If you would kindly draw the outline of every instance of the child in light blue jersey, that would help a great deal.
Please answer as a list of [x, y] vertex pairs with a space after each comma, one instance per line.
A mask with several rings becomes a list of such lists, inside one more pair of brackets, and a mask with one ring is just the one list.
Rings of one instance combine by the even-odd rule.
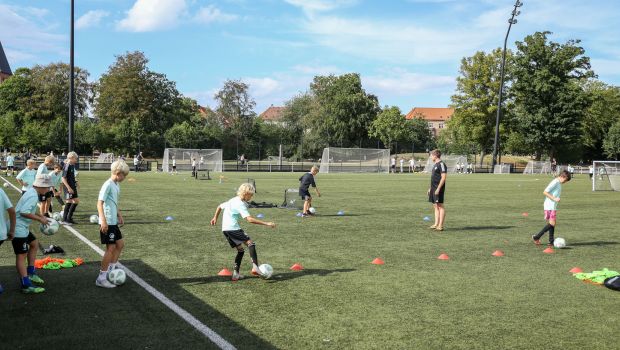
[[[5, 192], [0, 188], [0, 247], [4, 242], [6, 240], [12, 240], [15, 234], [16, 217], [15, 210], [13, 206]], [[4, 291], [3, 287], [0, 283], [0, 294]], [[4, 215], [5, 210], [8, 214], [8, 218]]]
[[15, 159], [13, 155], [9, 152], [6, 157], [6, 173], [4, 173], [8, 176], [13, 176], [14, 170], [14, 165]]
[[536, 235], [532, 235], [532, 239], [536, 245], [540, 244], [540, 238], [547, 232], [549, 232], [549, 246], [553, 246], [554, 240], [555, 227], [557, 222], [557, 208], [560, 201], [561, 192], [562, 190], [561, 185], [571, 180], [571, 175], [568, 171], [564, 170], [560, 172], [558, 177], [551, 181], [545, 189], [543, 193], [545, 197], [544, 206], [544, 217], [547, 222], [546, 226]]
[[16, 179], [21, 186], [22, 195], [30, 188], [31, 188], [33, 183], [34, 183], [37, 172], [34, 168], [36, 164], [35, 160], [29, 159], [26, 163], [26, 167], [17, 175]]
[[99, 193], [97, 204], [99, 219], [101, 243], [106, 245], [106, 250], [102, 259], [100, 271], [96, 281], [96, 286], [104, 288], [113, 288], [117, 285], [110, 283], [107, 279], [107, 273], [117, 267], [118, 260], [124, 246], [123, 236], [119, 228], [124, 222], [121, 212], [118, 206], [119, 200], [120, 188], [119, 183], [123, 181], [129, 172], [129, 167], [123, 160], [117, 160], [111, 164], [111, 176], [103, 185]]
[[253, 186], [247, 182], [238, 187], [237, 196], [224, 203], [220, 204], [216, 210], [213, 218], [210, 222], [213, 226], [217, 224], [218, 218], [221, 212], [224, 211], [222, 222], [222, 230], [224, 235], [228, 241], [231, 248], [236, 248], [237, 252], [234, 265], [232, 280], [236, 281], [242, 278], [239, 271], [244, 252], [243, 243], [247, 246], [249, 250], [253, 265], [253, 270], [260, 274], [255, 244], [251, 239], [241, 228], [238, 221], [243, 217], [248, 223], [263, 225], [275, 228], [275, 223], [262, 221], [251, 216], [248, 210], [247, 203], [253, 197], [255, 190]]

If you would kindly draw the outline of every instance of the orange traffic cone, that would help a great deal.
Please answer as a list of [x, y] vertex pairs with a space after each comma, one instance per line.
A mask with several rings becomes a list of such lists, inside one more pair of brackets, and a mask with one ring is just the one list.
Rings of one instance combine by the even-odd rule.
[[296, 263], [290, 267], [290, 270], [295, 271], [299, 271], [303, 270], [303, 266], [301, 264], [297, 263]]
[[259, 274], [254, 267], [252, 267], [251, 274], [251, 275], [258, 276]]
[[573, 267], [569, 272], [574, 274], [583, 272], [583, 270], [581, 268], [577, 267]]
[[497, 250], [491, 254], [494, 256], [499, 257], [505, 256], [504, 255], [504, 254], [501, 250]]
[[444, 253], [443, 253], [436, 259], [443, 260], [448, 260], [450, 259], [448, 255]]
[[380, 258], [379, 259], [378, 257], [374, 259], [371, 263], [371, 264], [380, 265], [384, 265], [385, 263], [385, 261]]
[[554, 249], [551, 247], [547, 247], [547, 248], [543, 250], [543, 252], [548, 254], [552, 254], [554, 253]]
[[232, 276], [232, 272], [229, 270], [225, 268], [223, 268], [218, 274], [218, 276]]
[[522, 215], [523, 217], [527, 217], [530, 215], [526, 212], [523, 212]]

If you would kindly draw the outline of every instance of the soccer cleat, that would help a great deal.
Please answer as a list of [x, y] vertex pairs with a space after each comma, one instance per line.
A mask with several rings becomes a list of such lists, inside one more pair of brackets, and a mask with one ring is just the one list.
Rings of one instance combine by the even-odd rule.
[[35, 283], [42, 284], [44, 284], [44, 280], [39, 277], [38, 275], [34, 274], [28, 276], [31, 281]]
[[437, 227], [437, 225], [433, 225], [428, 228], [430, 229], [436, 229]]
[[531, 236], [533, 241], [536, 245], [540, 245], [541, 244], [539, 239], [534, 238], [537, 236], [533, 235]]
[[45, 289], [41, 287], [30, 286], [28, 287], [22, 287], [21, 291], [25, 294], [36, 294], [41, 293], [45, 291]]
[[232, 281], [237, 281], [244, 278], [244, 276], [239, 273], [240, 272], [234, 271], [232, 277]]
[[68, 219], [67, 223], [70, 225], [74, 225], [78, 223], [76, 222], [72, 219]]
[[96, 286], [109, 289], [111, 288], [115, 288], [116, 286], [117, 285], [113, 284], [106, 279], [99, 279], [99, 277], [96, 281]]

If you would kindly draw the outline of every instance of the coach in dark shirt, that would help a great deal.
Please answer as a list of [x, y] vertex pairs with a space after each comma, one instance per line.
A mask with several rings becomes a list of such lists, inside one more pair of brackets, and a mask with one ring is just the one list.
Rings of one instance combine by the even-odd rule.
[[429, 227], [442, 232], [444, 228], [445, 212], [444, 201], [445, 189], [445, 185], [447, 174], [447, 166], [441, 159], [441, 150], [436, 149], [431, 152], [430, 158], [434, 163], [431, 173], [431, 183], [427, 195], [428, 193], [429, 202], [433, 203], [435, 215], [435, 224]]

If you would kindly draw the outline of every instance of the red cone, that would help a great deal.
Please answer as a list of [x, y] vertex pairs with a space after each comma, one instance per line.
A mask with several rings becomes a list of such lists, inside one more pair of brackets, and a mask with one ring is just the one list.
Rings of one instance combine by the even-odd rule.
[[574, 274], [576, 273], [580, 273], [584, 271], [580, 268], [578, 267], [573, 267], [569, 272]]
[[448, 255], [444, 253], [443, 253], [436, 259], [443, 260], [448, 260], [450, 259]]
[[554, 253], [554, 249], [551, 247], [549, 247], [545, 249], [544, 248], [543, 252], [548, 254], [552, 254]]
[[232, 276], [232, 272], [229, 270], [225, 268], [223, 268], [218, 274], [218, 276]]
[[254, 267], [252, 267], [251, 274], [251, 275], [258, 276], [259, 274]]
[[290, 267], [290, 270], [295, 271], [299, 271], [303, 270], [303, 266], [300, 264], [296, 263]]
[[383, 259], [376, 257], [378, 258], [376, 258], [370, 263], [372, 264], [379, 265], [383, 265], [385, 264], [384, 260], [381, 260]]
[[504, 255], [504, 254], [501, 250], [497, 250], [491, 254], [494, 256], [499, 257], [505, 256]]
[[522, 215], [523, 217], [527, 217], [530, 215], [526, 212], [523, 212]]

